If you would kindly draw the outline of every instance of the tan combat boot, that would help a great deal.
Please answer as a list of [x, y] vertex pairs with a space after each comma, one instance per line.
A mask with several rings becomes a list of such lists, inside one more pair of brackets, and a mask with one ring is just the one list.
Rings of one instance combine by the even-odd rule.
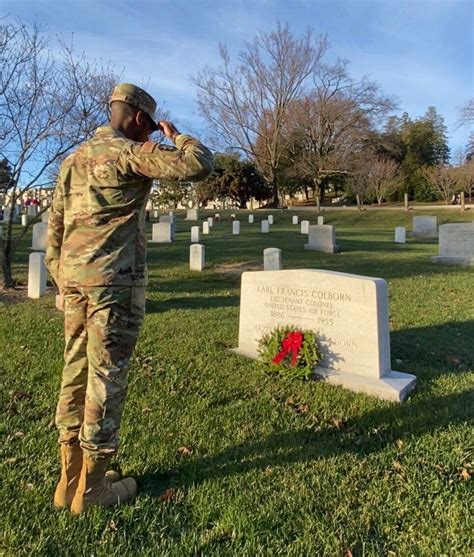
[[[54, 505], [58, 508], [62, 508], [70, 506], [75, 495], [81, 473], [83, 462], [83, 453], [80, 445], [66, 445], [62, 444], [60, 448], [61, 450], [61, 475], [54, 494]], [[111, 483], [117, 482], [120, 478], [119, 473], [113, 470], [106, 471], [106, 476]]]
[[80, 514], [86, 510], [91, 506], [113, 506], [122, 504], [133, 500], [136, 494], [137, 488], [136, 481], [132, 478], [128, 478], [112, 483], [107, 476], [105, 471], [111, 457], [107, 457], [94, 461], [84, 454], [83, 459], [83, 464], [78, 486], [71, 505], [71, 511], [76, 514]]
[[82, 468], [83, 454], [80, 445], [66, 445], [62, 444], [60, 448], [61, 450], [61, 475], [54, 494], [54, 505], [59, 508], [69, 507], [76, 492]]

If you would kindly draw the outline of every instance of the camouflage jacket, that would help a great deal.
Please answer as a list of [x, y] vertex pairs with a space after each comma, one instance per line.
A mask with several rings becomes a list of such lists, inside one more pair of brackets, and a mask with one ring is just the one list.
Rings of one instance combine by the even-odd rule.
[[213, 170], [213, 154], [196, 139], [181, 133], [176, 139], [176, 148], [161, 146], [154, 142], [139, 143], [129, 140], [119, 131], [110, 127], [97, 128], [95, 136], [81, 145], [62, 164], [49, 215], [48, 236], [45, 262], [54, 280], [60, 287], [75, 286], [131, 285], [140, 286], [146, 285], [146, 261], [145, 206], [154, 178], [181, 181], [202, 179]]

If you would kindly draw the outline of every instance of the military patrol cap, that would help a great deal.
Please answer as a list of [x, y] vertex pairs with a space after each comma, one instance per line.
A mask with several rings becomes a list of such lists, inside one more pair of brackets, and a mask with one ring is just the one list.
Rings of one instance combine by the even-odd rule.
[[121, 101], [138, 108], [143, 112], [148, 115], [154, 126], [153, 130], [159, 129], [155, 121], [156, 101], [145, 91], [134, 84], [126, 83], [121, 83], [115, 87], [110, 98], [109, 105], [115, 101]]

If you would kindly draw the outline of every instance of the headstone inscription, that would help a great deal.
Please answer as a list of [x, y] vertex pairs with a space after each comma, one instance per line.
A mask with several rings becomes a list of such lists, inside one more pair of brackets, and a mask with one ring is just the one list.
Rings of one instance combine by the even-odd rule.
[[308, 220], [302, 220], [300, 224], [300, 233], [305, 235], [309, 234], [309, 228], [310, 224]]
[[263, 253], [264, 259], [264, 271], [273, 271], [282, 269], [282, 262], [281, 249], [275, 248], [266, 248]]
[[309, 227], [309, 232], [308, 243], [304, 245], [304, 248], [308, 250], [318, 251], [328, 253], [335, 253], [339, 251], [339, 247], [336, 243], [335, 228], [333, 225], [313, 225]]
[[321, 270], [300, 270], [248, 272], [242, 274], [239, 331], [239, 344], [235, 352], [253, 358], [258, 358], [258, 342], [262, 335], [279, 326], [289, 325], [315, 331], [323, 354], [323, 359], [315, 371], [330, 383], [343, 386], [355, 391], [368, 393], [390, 400], [401, 401], [414, 386], [416, 378], [412, 375], [391, 370], [387, 283], [382, 279]]
[[418, 237], [435, 238], [438, 236], [437, 225], [437, 216], [414, 216], [413, 219], [413, 226], [412, 237]]
[[474, 266], [474, 222], [469, 223], [450, 223], [439, 226], [439, 256], [432, 257], [432, 261], [436, 263], [469, 266]]
[[35, 252], [30, 254], [29, 258], [28, 277], [28, 297], [35, 299], [39, 298], [44, 295], [46, 291], [47, 275], [47, 271], [44, 260], [45, 256], [44, 252]]
[[205, 246], [197, 243], [190, 246], [190, 270], [198, 271], [202, 271], [205, 266]]
[[395, 230], [395, 243], [406, 243], [406, 228], [404, 227], [396, 227]]

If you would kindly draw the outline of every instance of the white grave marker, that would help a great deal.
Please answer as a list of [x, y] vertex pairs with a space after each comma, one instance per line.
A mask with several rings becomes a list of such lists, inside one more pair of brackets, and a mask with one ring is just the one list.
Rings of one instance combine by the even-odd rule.
[[33, 225], [32, 230], [32, 250], [38, 251], [45, 252], [47, 244], [47, 235], [48, 223], [42, 222]]
[[[3, 212], [3, 222], [9, 222], [10, 219], [12, 214], [11, 212], [11, 208], [9, 207], [4, 207]], [[13, 215], [13, 221], [15, 220], [14, 213]]]
[[264, 259], [264, 271], [273, 271], [282, 269], [282, 262], [281, 249], [275, 248], [266, 248], [263, 253]]
[[323, 225], [324, 223], [324, 217], [322, 216], [318, 216], [317, 219], [317, 225]]
[[152, 225], [152, 243], [170, 243], [174, 240], [174, 235], [173, 224], [169, 222], [160, 222]]
[[240, 221], [235, 220], [232, 224], [232, 229], [233, 235], [239, 235], [240, 233]]
[[420, 237], [435, 238], [438, 236], [437, 225], [437, 216], [414, 216], [413, 219], [413, 228], [412, 237]]
[[39, 298], [44, 295], [46, 291], [47, 275], [47, 270], [44, 262], [45, 254], [41, 252], [36, 252], [29, 255], [28, 279], [28, 297], [35, 299]]
[[27, 209], [27, 215], [31, 217], [35, 217], [37, 214], [37, 207], [34, 205], [29, 205]]
[[299, 217], [297, 216], [292, 216], [292, 224], [294, 225], [298, 225], [299, 219]]
[[192, 226], [191, 229], [191, 243], [198, 243], [200, 239], [200, 230], [199, 226]]
[[199, 218], [199, 213], [198, 209], [194, 208], [193, 209], [189, 209], [187, 210], [186, 219], [184, 220], [191, 221], [197, 221]]
[[28, 218], [27, 214], [22, 214], [21, 217], [21, 225], [24, 227], [26, 227], [28, 223]]
[[261, 222], [261, 232], [264, 233], [269, 233], [269, 224], [268, 220], [264, 220], [262, 221]]
[[302, 220], [300, 224], [300, 233], [306, 235], [310, 234], [309, 233], [309, 228], [310, 224], [308, 220]]
[[163, 215], [159, 217], [159, 223], [170, 223], [172, 226], [172, 238], [174, 241], [177, 227], [176, 224], [176, 219], [171, 215]]
[[248, 217], [248, 222], [249, 224], [253, 224], [254, 222], [254, 216], [253, 214], [249, 214]]
[[253, 358], [258, 358], [258, 342], [262, 335], [279, 326], [293, 326], [311, 330], [316, 333], [324, 357], [315, 371], [330, 383], [390, 400], [402, 401], [415, 384], [416, 376], [391, 370], [387, 283], [382, 279], [321, 270], [300, 270], [248, 272], [242, 274], [239, 332], [239, 344], [235, 352]]
[[198, 271], [202, 271], [205, 266], [205, 246], [201, 244], [192, 244], [190, 247], [190, 270]]
[[308, 243], [304, 245], [304, 249], [330, 253], [335, 253], [339, 251], [339, 246], [335, 242], [335, 227], [332, 225], [313, 225], [309, 227], [309, 232]]
[[268, 215], [267, 219], [269, 224], [269, 225], [273, 225], [274, 224], [274, 220], [273, 215]]
[[203, 235], [209, 235], [210, 227], [210, 226], [208, 221], [204, 221], [202, 225], [202, 231]]
[[159, 211], [155, 210], [154, 210], [153, 214], [153, 218], [156, 219], [158, 219], [159, 215]]
[[439, 255], [431, 258], [433, 262], [446, 264], [474, 266], [474, 222], [469, 223], [451, 223], [439, 226]]
[[41, 216], [41, 222], [44, 223], [48, 223], [49, 219], [49, 211], [45, 211]]
[[395, 230], [395, 243], [406, 243], [406, 228], [404, 227], [396, 227]]
[[214, 221], [213, 217], [208, 217], [207, 221], [209, 226], [209, 227], [213, 227]]

